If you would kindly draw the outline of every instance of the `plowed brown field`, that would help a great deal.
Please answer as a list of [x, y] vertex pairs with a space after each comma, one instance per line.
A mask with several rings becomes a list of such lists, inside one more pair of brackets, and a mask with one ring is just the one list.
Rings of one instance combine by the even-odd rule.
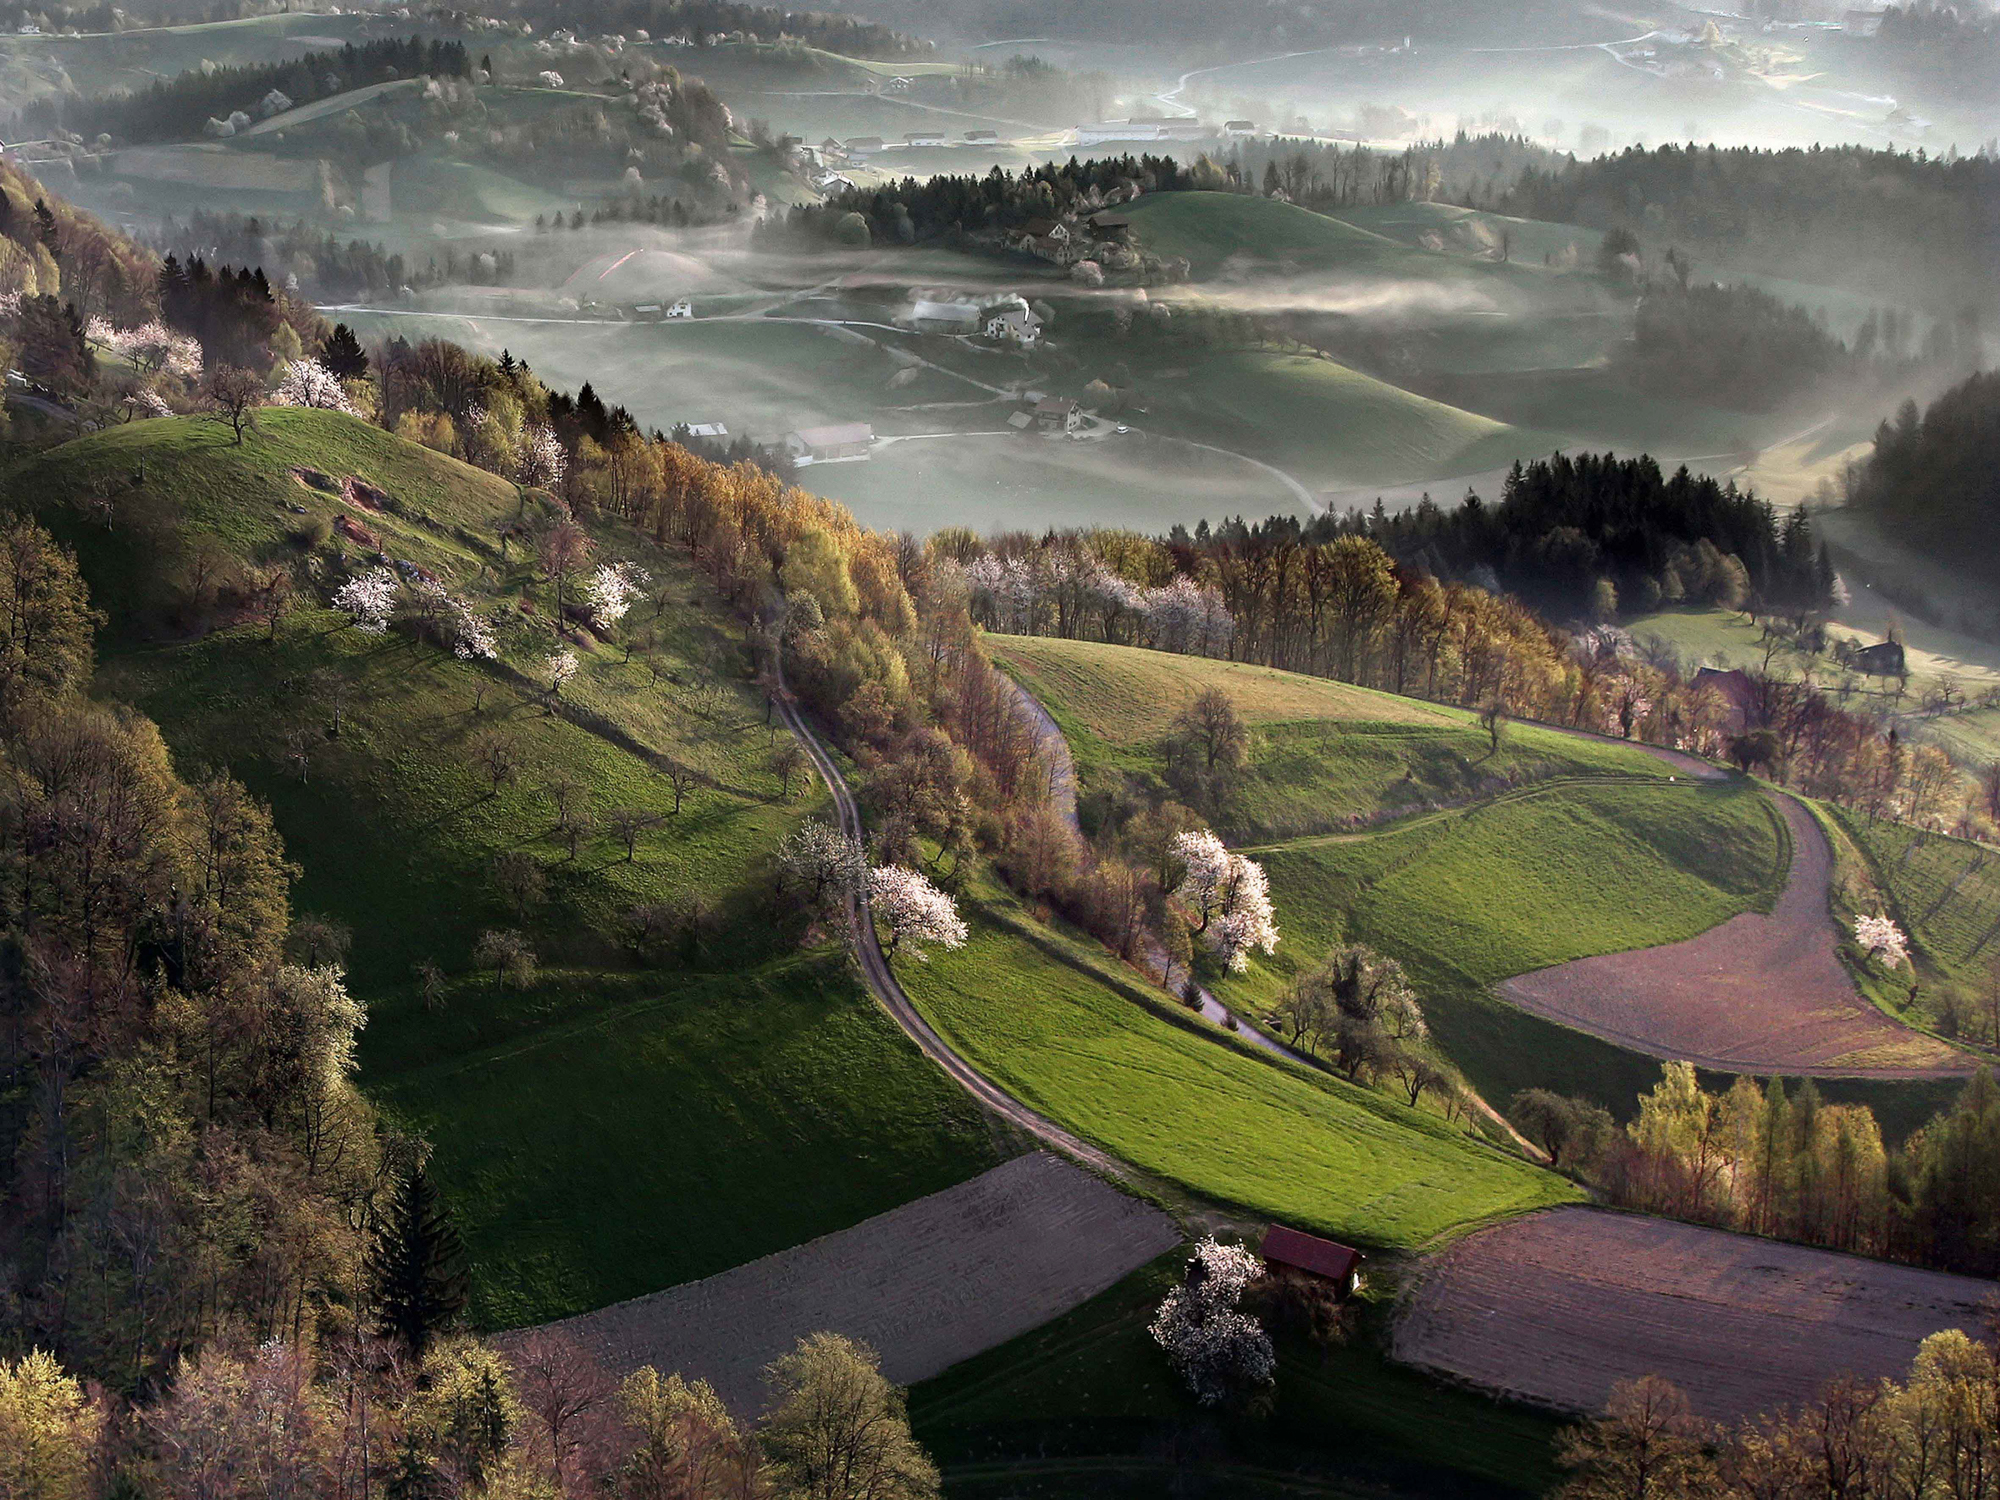
[[1716, 1419], [1737, 1418], [1808, 1398], [1831, 1377], [1846, 1372], [1867, 1379], [1903, 1375], [1922, 1338], [1944, 1328], [1980, 1329], [1979, 1302], [1997, 1289], [1993, 1283], [1645, 1217], [1572, 1207], [1553, 1210], [1475, 1234], [1432, 1261], [1412, 1291], [1396, 1327], [1392, 1349], [1397, 1359], [1507, 1395], [1569, 1410], [1597, 1411], [1615, 1382], [1655, 1372], [1680, 1384], [1699, 1413]]
[[1788, 884], [1771, 914], [1745, 913], [1684, 942], [1579, 960], [1508, 980], [1499, 987], [1504, 998], [1533, 1013], [1650, 1055], [1685, 1060], [1720, 1071], [1826, 1076], [1927, 1077], [1970, 1072], [1976, 1065], [1967, 1055], [1893, 1021], [1857, 994], [1838, 958], [1828, 903], [1833, 856], [1813, 816], [1790, 797], [1772, 794], [1792, 835], [1793, 857]]
[[[1047, 1152], [1036, 1152], [855, 1226], [711, 1277], [547, 1325], [547, 1330], [575, 1341], [609, 1372], [620, 1376], [643, 1364], [708, 1380], [739, 1415], [762, 1409], [762, 1369], [808, 1333], [828, 1329], [864, 1341], [880, 1352], [884, 1372], [899, 1385], [917, 1381], [1057, 1317], [1180, 1242], [1180, 1232], [1171, 1217]], [[503, 1348], [525, 1337], [518, 1333], [500, 1337]]]

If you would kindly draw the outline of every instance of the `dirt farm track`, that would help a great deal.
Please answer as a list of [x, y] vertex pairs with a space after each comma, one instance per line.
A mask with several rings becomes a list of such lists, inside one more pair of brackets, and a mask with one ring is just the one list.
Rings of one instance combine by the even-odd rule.
[[1979, 1303], [1997, 1290], [1994, 1283], [1644, 1217], [1565, 1207], [1473, 1234], [1431, 1262], [1406, 1298], [1392, 1344], [1397, 1359], [1498, 1393], [1568, 1410], [1597, 1411], [1615, 1382], [1657, 1372], [1683, 1387], [1698, 1413], [1717, 1419], [1738, 1418], [1810, 1398], [1826, 1380], [1845, 1371], [1866, 1380], [1903, 1374], [1923, 1337], [1945, 1328], [1981, 1329]]
[[[705, 1279], [545, 1325], [585, 1349], [605, 1370], [620, 1376], [644, 1364], [708, 1380], [735, 1412], [763, 1409], [762, 1369], [808, 1333], [827, 1329], [866, 1342], [880, 1352], [884, 1373], [899, 1384], [913, 1383], [1053, 1319], [1179, 1243], [1180, 1230], [1168, 1215], [1047, 1152], [1031, 1152], [961, 1184], [832, 1234]], [[524, 1336], [518, 1332], [497, 1339], [504, 1349]]]
[[1789, 796], [1772, 795], [1790, 833], [1793, 855], [1788, 883], [1771, 914], [1742, 914], [1688, 941], [1578, 960], [1508, 980], [1499, 987], [1501, 997], [1535, 1014], [1653, 1056], [1683, 1059], [1717, 1071], [1806, 1076], [1934, 1077], [1970, 1073], [1976, 1064], [1964, 1054], [1890, 1019], [1857, 994], [1837, 955], [1828, 904], [1833, 857], [1822, 829], [1808, 812]]

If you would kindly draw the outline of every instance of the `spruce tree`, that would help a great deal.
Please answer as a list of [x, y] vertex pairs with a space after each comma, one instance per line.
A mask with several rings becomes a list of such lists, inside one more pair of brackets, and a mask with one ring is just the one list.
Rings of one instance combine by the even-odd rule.
[[378, 1331], [401, 1341], [414, 1359], [421, 1359], [435, 1334], [450, 1326], [467, 1303], [469, 1273], [464, 1246], [434, 1185], [420, 1164], [404, 1178], [383, 1217], [368, 1259]]
[[343, 323], [337, 325], [321, 344], [320, 359], [330, 372], [342, 380], [359, 379], [366, 375], [369, 367], [368, 358], [352, 328]]

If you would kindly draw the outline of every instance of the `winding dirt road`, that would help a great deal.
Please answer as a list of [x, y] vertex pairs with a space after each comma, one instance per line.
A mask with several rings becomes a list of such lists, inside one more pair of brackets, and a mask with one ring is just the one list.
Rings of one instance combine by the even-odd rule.
[[[918, 1011], [896, 979], [878, 942], [865, 888], [849, 896], [848, 913], [853, 945], [866, 981], [880, 1003], [917, 1046], [950, 1077], [995, 1114], [1049, 1146], [1096, 1171], [1122, 1181], [1133, 1181], [1133, 1170], [1121, 1160], [1093, 1146], [1012, 1097], [954, 1050]], [[842, 830], [858, 844], [865, 844], [864, 831], [855, 801], [832, 757], [805, 721], [784, 684], [781, 659], [774, 699], [778, 712], [832, 794]]]

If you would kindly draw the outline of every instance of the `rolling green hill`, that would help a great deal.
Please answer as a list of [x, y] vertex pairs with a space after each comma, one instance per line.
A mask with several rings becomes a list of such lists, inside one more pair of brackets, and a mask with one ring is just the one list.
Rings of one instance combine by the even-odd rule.
[[1149, 251], [1162, 257], [1186, 257], [1194, 280], [1209, 280], [1221, 273], [1347, 271], [1402, 275], [1419, 253], [1395, 240], [1282, 201], [1245, 194], [1206, 192], [1149, 193], [1127, 207], [1136, 239]]
[[[737, 631], [680, 559], [600, 528], [601, 555], [642, 562], [660, 586], [625, 626], [658, 637], [657, 671], [607, 645], [588, 651], [557, 712], [544, 693], [550, 595], [516, 544], [502, 554], [496, 524], [540, 518], [545, 503], [493, 477], [334, 413], [271, 410], [239, 449], [217, 423], [155, 420], [102, 431], [29, 459], [0, 483], [76, 549], [94, 599], [108, 612], [99, 687], [154, 716], [181, 764], [222, 763], [270, 803], [301, 877], [295, 900], [352, 928], [351, 983], [371, 1012], [362, 1047], [363, 1086], [398, 1119], [426, 1133], [476, 1261], [475, 1315], [487, 1327], [539, 1321], [710, 1273], [843, 1226], [978, 1172], [1012, 1149], [866, 998], [837, 949], [800, 947], [799, 919], [770, 904], [772, 846], [813, 804], [781, 792]], [[272, 640], [228, 605], [245, 563], [332, 574], [344, 539], [325, 525], [339, 513], [370, 529], [386, 554], [432, 571], [463, 597], [500, 614], [501, 661], [474, 666], [403, 632], [367, 638], [315, 604], [284, 618]], [[534, 984], [506, 988], [471, 961], [482, 930], [522, 929], [542, 961]], [[301, 483], [291, 470], [304, 465], [386, 490], [390, 508], [365, 510]], [[529, 856], [547, 886], [542, 899], [515, 910], [495, 881], [499, 855]], [[663, 914], [664, 934], [648, 962], [636, 962], [625, 939], [626, 913], [643, 906]], [[572, 857], [554, 833], [558, 795], [597, 815]], [[654, 815], [629, 861], [604, 824], [620, 807]], [[478, 757], [496, 739], [512, 748], [519, 774], [495, 790]], [[661, 767], [672, 762], [699, 774], [680, 811]], [[442, 992], [427, 1003], [411, 966], [429, 959], [445, 970]]]
[[1659, 760], [1636, 749], [1521, 724], [1509, 728], [1497, 752], [1472, 715], [1460, 710], [1269, 668], [1091, 642], [999, 635], [987, 637], [993, 656], [1049, 709], [1063, 729], [1077, 763], [1086, 809], [1161, 793], [1163, 761], [1159, 746], [1173, 719], [1200, 691], [1215, 687], [1228, 695], [1252, 730], [1249, 763], [1222, 804], [1208, 809], [1213, 820], [1231, 838], [1260, 841], [1320, 833], [1389, 814], [1452, 802], [1555, 776], [1613, 776], [1655, 781], [1672, 773]]

